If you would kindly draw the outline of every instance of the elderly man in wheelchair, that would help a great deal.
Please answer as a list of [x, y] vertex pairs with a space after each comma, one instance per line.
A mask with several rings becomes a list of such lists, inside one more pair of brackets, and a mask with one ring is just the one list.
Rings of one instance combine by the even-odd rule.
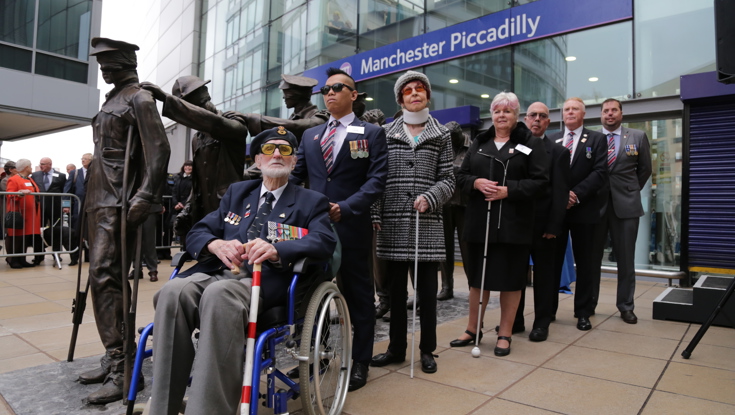
[[[193, 227], [187, 237], [187, 250], [199, 263], [167, 282], [154, 298], [155, 309], [153, 349], [153, 386], [147, 412], [151, 414], [178, 414], [190, 375], [192, 376], [186, 408], [186, 415], [236, 414], [243, 390], [243, 350], [247, 336], [253, 264], [262, 264], [262, 274], [259, 312], [286, 303], [288, 294], [296, 284], [292, 282], [294, 264], [303, 257], [327, 261], [332, 255], [338, 241], [331, 228], [328, 215], [329, 205], [326, 196], [288, 183], [288, 177], [296, 162], [297, 138], [281, 126], [261, 133], [252, 140], [251, 153], [263, 174], [263, 179], [234, 183], [226, 192], [218, 210], [209, 214]], [[301, 236], [273, 243], [268, 240], [269, 228], [286, 225]], [[310, 378], [313, 359], [302, 365], [302, 381]], [[296, 350], [293, 333], [286, 333], [287, 345]], [[191, 334], [199, 328], [198, 347], [194, 346]], [[296, 383], [296, 392], [288, 396], [293, 399], [300, 393]], [[337, 370], [349, 372], [349, 362], [346, 367]]]

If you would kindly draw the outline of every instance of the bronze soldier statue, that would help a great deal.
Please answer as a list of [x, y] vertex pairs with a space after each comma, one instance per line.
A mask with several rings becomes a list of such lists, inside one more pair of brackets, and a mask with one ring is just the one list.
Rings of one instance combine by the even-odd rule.
[[[187, 206], [177, 220], [175, 227], [177, 233], [186, 233], [191, 226], [209, 213], [219, 208], [221, 198], [231, 184], [242, 180], [244, 170], [248, 130], [241, 115], [234, 112], [220, 113], [212, 102], [206, 86], [210, 81], [204, 81], [195, 76], [183, 76], [176, 80], [172, 89], [172, 94], [167, 94], [156, 85], [149, 83], [142, 83], [143, 87], [151, 92], [156, 99], [164, 103], [162, 115], [197, 131], [192, 144], [193, 152], [192, 195]], [[187, 212], [190, 216], [189, 221], [185, 219]]]
[[[90, 253], [89, 278], [91, 282], [92, 303], [98, 331], [106, 351], [99, 368], [79, 376], [79, 382], [84, 384], [103, 383], [102, 388], [88, 396], [89, 403], [102, 404], [122, 399], [125, 360], [123, 330], [124, 319], [127, 312], [123, 307], [130, 302], [127, 275], [131, 255], [123, 264], [123, 249], [133, 253], [135, 229], [151, 212], [160, 211], [160, 195], [166, 175], [170, 153], [169, 143], [152, 95], [140, 87], [137, 72], [136, 45], [105, 38], [92, 38], [90, 56], [96, 56], [105, 83], [115, 84], [92, 123], [95, 149], [88, 176], [86, 200]], [[126, 220], [126, 249], [122, 245], [123, 221]], [[123, 210], [124, 201], [128, 207], [127, 212]], [[127, 300], [123, 301], [124, 293], [128, 294]], [[128, 194], [122, 194], [125, 186]]]

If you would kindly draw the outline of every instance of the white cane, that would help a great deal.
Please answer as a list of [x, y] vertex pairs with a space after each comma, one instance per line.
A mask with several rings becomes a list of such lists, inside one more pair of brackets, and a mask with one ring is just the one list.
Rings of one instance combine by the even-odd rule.
[[410, 379], [414, 377], [414, 365], [415, 343], [415, 333], [416, 315], [418, 298], [417, 293], [417, 282], [419, 277], [418, 272], [418, 264], [419, 242], [419, 211], [416, 209], [416, 223], [415, 246], [416, 247], [415, 256], [413, 286], [414, 293], [412, 325], [411, 357]]
[[481, 278], [481, 284], [479, 296], [479, 302], [477, 326], [475, 334], [475, 347], [473, 348], [471, 353], [473, 357], [478, 358], [481, 354], [479, 346], [482, 310], [483, 306], [483, 298], [485, 277], [487, 262], [487, 257], [489, 229], [491, 216], [491, 202], [488, 201], [487, 213], [486, 236], [485, 234], [484, 254]]

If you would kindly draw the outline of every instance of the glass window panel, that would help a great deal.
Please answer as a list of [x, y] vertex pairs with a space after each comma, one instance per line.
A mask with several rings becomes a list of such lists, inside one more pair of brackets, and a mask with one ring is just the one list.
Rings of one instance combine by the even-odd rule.
[[272, 22], [270, 29], [270, 40], [268, 62], [268, 83], [279, 82], [281, 73], [292, 74], [297, 74], [303, 72], [305, 64], [306, 55], [305, 48], [305, 38], [307, 15], [307, 8], [304, 6], [293, 11]]
[[307, 0], [271, 0], [270, 5], [270, 19], [274, 20], [291, 11], [297, 8], [306, 4]]
[[427, 31], [432, 31], [477, 18], [489, 14], [506, 9], [510, 7], [510, 1], [506, 0], [427, 0]]
[[[567, 97], [575, 96], [583, 99], [587, 105], [600, 103], [608, 98], [616, 98], [622, 100], [632, 98], [632, 25], [630, 21], [578, 32], [563, 36], [566, 41], [559, 41], [559, 45], [567, 44], [566, 59], [576, 58], [567, 62], [566, 79], [566, 92]], [[551, 108], [557, 108], [563, 106], [563, 98], [560, 102], [546, 104]], [[535, 97], [524, 97], [525, 101]]]
[[90, 42], [90, 19], [92, 0], [39, 0], [39, 6], [37, 48], [46, 51], [83, 60], [88, 60], [86, 45]]
[[22, 49], [0, 44], [0, 67], [2, 67], [27, 72], [31, 72], [32, 68], [32, 52], [29, 50]]
[[356, 42], [357, 3], [353, 0], [312, 0], [307, 5], [307, 24], [306, 31], [307, 35], [306, 50], [307, 67], [313, 67], [328, 63], [355, 54]]
[[84, 63], [38, 53], [36, 54], [35, 73], [37, 74], [83, 83], [87, 83], [88, 72], [88, 65]]
[[361, 51], [369, 50], [415, 36], [423, 33], [423, 26], [424, 0], [361, 0], [360, 4], [359, 45]]
[[636, 48], [635, 60], [636, 90], [640, 97], [652, 97], [672, 95], [679, 95], [680, 75], [712, 71], [716, 69], [713, 1], [665, 0], [639, 0], [634, 2], [635, 19], [634, 24]]
[[565, 58], [567, 49], [564, 37], [560, 36], [517, 45], [513, 47], [514, 75], [514, 85], [513, 90], [518, 97], [523, 111], [532, 103], [538, 101], [545, 103], [550, 107], [556, 107], [558, 103], [563, 102], [566, 96], [567, 64]]
[[282, 91], [278, 88], [278, 84], [274, 84], [267, 87], [266, 92], [266, 106], [264, 114], [270, 116], [281, 117], [282, 111], [282, 106], [285, 111], [285, 104], [283, 104], [282, 95]]
[[480, 108], [480, 116], [485, 117], [490, 117], [489, 106], [493, 96], [502, 91], [510, 91], [512, 70], [510, 48], [504, 48], [455, 59], [426, 67], [425, 72], [432, 84], [431, 102], [431, 109], [442, 109], [468, 105], [473, 105]]
[[23, 46], [27, 46], [31, 47], [33, 42], [33, 34], [35, 11], [35, 0], [0, 0], [0, 10], [3, 10], [0, 14], [0, 41], [7, 42]]

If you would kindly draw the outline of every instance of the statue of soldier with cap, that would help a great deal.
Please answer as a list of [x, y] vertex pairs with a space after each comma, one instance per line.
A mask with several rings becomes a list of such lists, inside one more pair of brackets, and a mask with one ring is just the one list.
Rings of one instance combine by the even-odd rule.
[[[92, 56], [96, 56], [104, 81], [115, 86], [107, 95], [99, 113], [92, 120], [94, 149], [94, 157], [89, 169], [86, 200], [90, 253], [89, 277], [91, 284], [92, 303], [98, 332], [106, 351], [99, 368], [80, 375], [78, 381], [83, 384], [103, 383], [102, 387], [87, 398], [90, 404], [103, 404], [122, 399], [125, 363], [123, 324], [127, 310], [123, 310], [123, 284], [128, 284], [127, 274], [130, 264], [123, 264], [121, 239], [123, 215], [126, 215], [127, 252], [133, 252], [135, 229], [150, 214], [161, 210], [161, 193], [168, 166], [170, 147], [155, 101], [150, 93], [140, 87], [137, 71], [136, 45], [110, 39], [97, 37], [91, 40]], [[128, 212], [122, 212], [123, 198], [127, 198]], [[128, 193], [123, 195], [123, 182], [127, 186]]]
[[291, 132], [300, 140], [303, 133], [306, 129], [325, 123], [329, 118], [329, 113], [325, 110], [320, 110], [310, 101], [313, 88], [319, 81], [309, 77], [281, 74], [282, 80], [279, 87], [283, 92], [283, 98], [287, 108], [294, 110], [293, 114], [287, 119], [251, 113], [244, 114], [250, 134], [254, 136], [265, 130], [280, 126], [284, 127]]
[[[177, 233], [185, 233], [195, 223], [211, 212], [219, 208], [220, 201], [230, 184], [242, 181], [245, 163], [247, 130], [244, 119], [238, 112], [219, 112], [211, 101], [207, 86], [210, 81], [205, 81], [195, 76], [183, 76], [176, 80], [172, 89], [172, 94], [167, 94], [158, 86], [146, 82], [141, 85], [153, 94], [156, 99], [163, 102], [162, 115], [197, 131], [192, 143], [193, 157], [192, 194], [183, 215], [178, 218], [175, 227]], [[187, 211], [190, 215], [190, 220], [184, 220]]]

